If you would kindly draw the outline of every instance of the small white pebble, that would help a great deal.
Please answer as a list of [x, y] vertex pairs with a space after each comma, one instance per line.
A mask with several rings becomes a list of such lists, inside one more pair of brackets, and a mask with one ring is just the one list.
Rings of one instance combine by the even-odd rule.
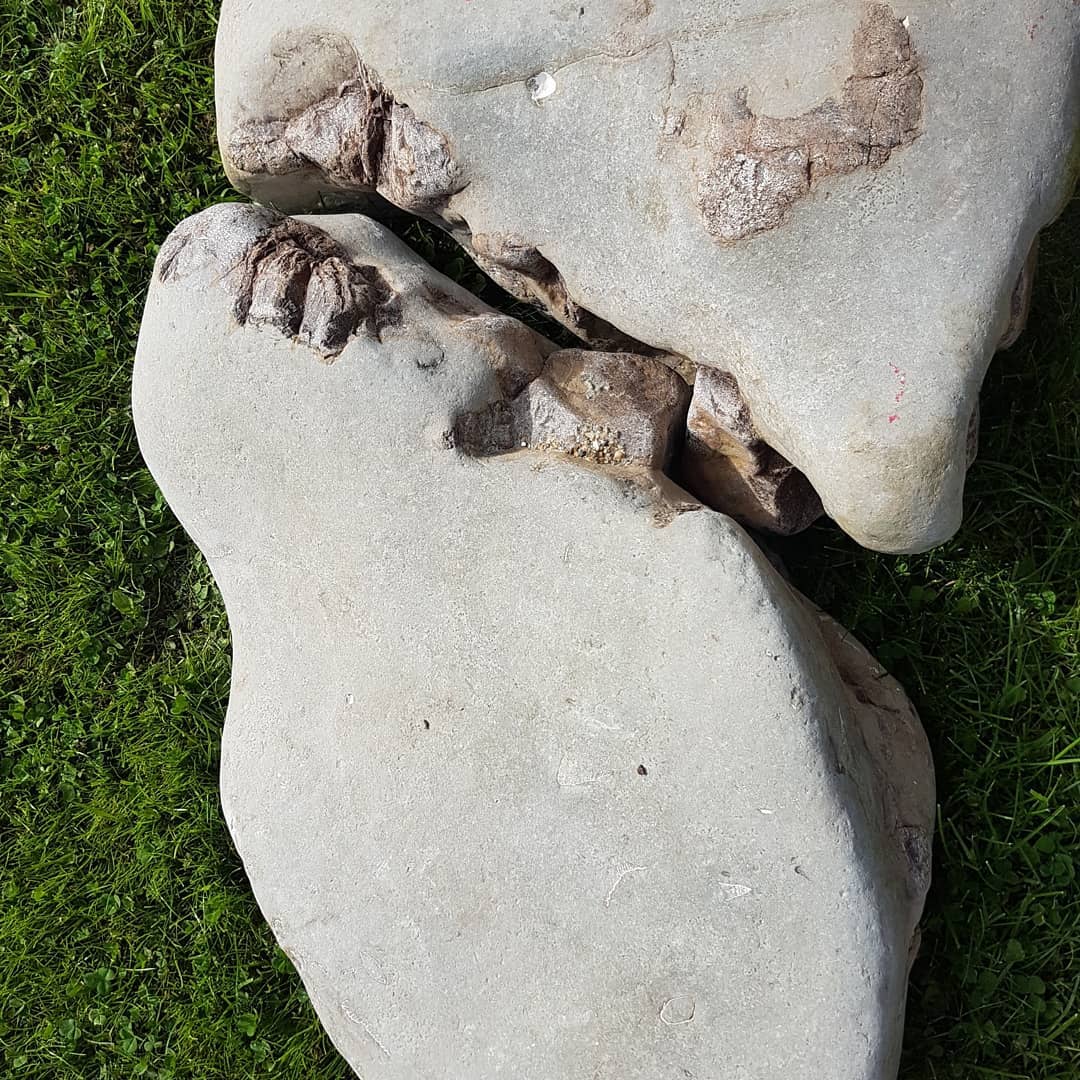
[[550, 73], [543, 71], [527, 79], [526, 86], [534, 102], [538, 103], [556, 93], [557, 85], [555, 79]]

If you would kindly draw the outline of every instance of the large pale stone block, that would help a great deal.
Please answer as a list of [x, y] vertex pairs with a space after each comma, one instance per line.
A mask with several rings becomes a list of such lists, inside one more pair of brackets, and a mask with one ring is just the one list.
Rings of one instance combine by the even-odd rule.
[[291, 210], [314, 209], [370, 190], [447, 228], [509, 291], [542, 304], [577, 334], [615, 347], [627, 337], [733, 376], [765, 445], [807, 475], [831, 515], [859, 542], [887, 551], [917, 551], [947, 539], [959, 525], [970, 424], [983, 375], [996, 348], [1015, 335], [1029, 278], [1023, 271], [1038, 230], [1056, 215], [1071, 185], [1078, 100], [1080, 6], [1068, 0], [983, 0], [975, 5], [913, 0], [903, 5], [840, 0], [806, 3], [621, 0], [397, 3], [393, 0], [311, 0], [295, 3], [224, 0], [218, 47], [218, 114], [224, 163], [236, 186], [264, 201]]
[[[643, 360], [636, 383], [656, 391], [636, 399], [596, 361], [566, 354], [433, 272], [381, 227], [357, 215], [286, 221], [262, 209], [224, 205], [185, 222], [162, 248], [148, 300], [134, 373], [134, 409], [142, 452], [174, 510], [207, 557], [225, 600], [234, 637], [234, 671], [220, 770], [225, 814], [260, 904], [337, 1046], [365, 1080], [654, 1080], [660, 1078], [892, 1080], [897, 1069], [909, 958], [928, 879], [934, 791], [925, 739], [904, 694], [852, 641], [793, 592], [735, 523], [696, 504], [656, 472], [677, 386]], [[635, 432], [631, 452], [580, 457], [559, 436], [516, 451], [461, 436], [499, 406], [565, 433], [576, 408], [587, 425]]]

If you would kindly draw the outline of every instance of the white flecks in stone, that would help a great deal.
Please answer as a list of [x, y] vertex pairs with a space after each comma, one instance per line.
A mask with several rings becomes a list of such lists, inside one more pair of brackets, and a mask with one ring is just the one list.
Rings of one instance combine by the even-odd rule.
[[753, 890], [749, 887], [744, 885], [726, 882], [720, 882], [717, 887], [717, 893], [722, 902], [728, 902], [749, 895]]
[[690, 995], [681, 994], [668, 999], [661, 1008], [660, 1018], [663, 1023], [669, 1026], [680, 1026], [693, 1022], [696, 1014], [696, 1000]]
[[526, 80], [526, 86], [533, 101], [538, 104], [553, 95], [557, 89], [557, 83], [553, 75], [546, 71], [542, 71]]

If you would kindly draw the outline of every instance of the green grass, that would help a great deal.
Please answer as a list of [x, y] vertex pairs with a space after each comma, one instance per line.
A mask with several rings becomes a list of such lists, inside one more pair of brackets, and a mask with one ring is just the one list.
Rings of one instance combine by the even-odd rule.
[[[214, 152], [210, 58], [215, 3], [205, 0], [0, 0], [0, 128], [0, 654], [0, 1076], [18, 1078], [341, 1078], [348, 1074], [320, 1032], [298, 980], [258, 914], [219, 812], [216, 788], [218, 742], [229, 676], [228, 628], [206, 565], [180, 532], [138, 457], [128, 409], [129, 374], [145, 284], [157, 246], [177, 220], [229, 195]], [[919, 706], [936, 748], [941, 801], [934, 887], [913, 986], [904, 1074], [907, 1080], [1080, 1077], [1080, 893], [1075, 879], [1080, 808], [1080, 269], [1080, 205], [1047, 235], [1032, 324], [1021, 345], [997, 359], [984, 395], [984, 451], [972, 474], [966, 525], [954, 543], [918, 559], [883, 557], [861, 551], [828, 526], [783, 547], [801, 587], [858, 633], [903, 680]], [[442, 246], [433, 252], [448, 271], [471, 280], [474, 272]]]

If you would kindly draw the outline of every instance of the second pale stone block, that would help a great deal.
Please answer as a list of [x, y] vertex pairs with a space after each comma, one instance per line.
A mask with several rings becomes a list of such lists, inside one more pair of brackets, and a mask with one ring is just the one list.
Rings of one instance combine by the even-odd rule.
[[[595, 360], [550, 361], [555, 347], [442, 279], [377, 224], [357, 216], [288, 220], [251, 207], [221, 206], [183, 224], [163, 248], [150, 292], [135, 367], [134, 404], [141, 449], [172, 507], [207, 557], [225, 600], [234, 637], [234, 672], [220, 768], [225, 815], [261, 907], [338, 1048], [365, 1080], [651, 1080], [674, 1078], [893, 1080], [899, 1056], [909, 957], [927, 885], [934, 796], [925, 738], [901, 690], [831, 623], [821, 623], [734, 523], [678, 494], [653, 467], [665, 456], [655, 439], [619, 462], [577, 458], [560, 445], [477, 458], [456, 434], [465, 418], [514, 400], [547, 376], [562, 409], [592, 408], [586, 423], [629, 431], [628, 421], [597, 413], [606, 397], [624, 407], [617, 386], [586, 388]], [[675, 386], [657, 375], [658, 395], [637, 401], [639, 430], [661, 433]]]

